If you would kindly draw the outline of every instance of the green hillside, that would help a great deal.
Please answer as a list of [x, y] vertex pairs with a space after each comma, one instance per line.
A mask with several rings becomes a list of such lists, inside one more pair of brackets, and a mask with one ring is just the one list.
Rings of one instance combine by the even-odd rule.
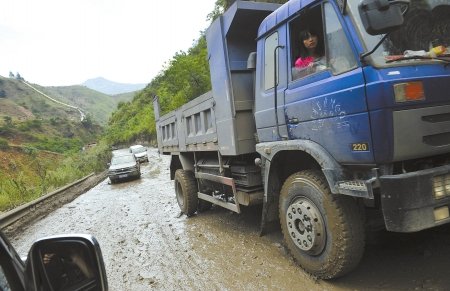
[[36, 118], [42, 118], [47, 119], [51, 117], [56, 117], [65, 118], [71, 120], [79, 119], [80, 114], [76, 111], [68, 108], [56, 103], [52, 102], [43, 96], [27, 86], [20, 81], [15, 79], [11, 79], [0, 77], [0, 118], [2, 121], [4, 117], [8, 116], [12, 118], [12, 120], [20, 122]]
[[113, 95], [112, 96], [114, 100], [115, 100], [117, 104], [121, 102], [127, 102], [132, 100], [135, 95], [139, 93], [140, 92], [130, 92], [128, 93], [124, 93]]
[[[50, 117], [55, 117], [66, 118], [70, 120], [80, 120], [80, 115], [78, 111], [54, 102], [30, 88], [21, 81], [13, 78], [5, 78], [0, 76], [0, 119], [4, 116], [9, 116], [16, 120], [25, 120], [35, 118], [40, 118], [47, 119]], [[35, 84], [30, 84], [35, 88], [49, 96], [61, 102], [80, 108], [86, 115], [90, 115], [93, 121], [101, 125], [106, 124], [112, 112], [116, 110], [119, 102], [126, 102], [131, 100], [135, 93], [127, 93], [113, 96], [101, 93], [83, 86], [45, 87]]]
[[117, 104], [121, 101], [130, 101], [133, 97], [135, 93], [122, 94], [118, 97], [105, 94], [80, 85], [74, 85], [76, 86], [54, 87], [41, 87], [43, 92], [60, 100], [65, 103], [67, 103], [80, 108], [85, 114], [92, 116], [92, 119], [102, 125], [106, 124], [112, 112], [117, 109]]
[[[13, 208], [23, 203], [36, 198], [56, 188], [69, 183], [91, 172], [104, 170], [106, 164], [109, 159], [110, 149], [103, 143], [97, 143], [104, 129], [91, 119], [91, 113], [83, 121], [78, 110], [60, 104], [48, 98], [32, 89], [21, 80], [0, 77], [0, 213], [5, 210]], [[59, 101], [83, 108], [93, 108], [102, 104], [85, 100], [92, 100], [93, 92], [89, 92], [83, 88], [65, 92], [72, 92], [73, 96], [79, 103], [72, 103], [70, 98], [57, 97], [54, 89], [50, 90], [37, 85], [31, 85], [41, 92]], [[85, 146], [94, 143], [99, 144], [92, 149], [81, 151]], [[87, 92], [92, 95], [81, 96], [76, 92]], [[108, 118], [109, 113], [105, 109], [103, 120]], [[108, 104], [113, 103], [112, 97], [106, 99]]]

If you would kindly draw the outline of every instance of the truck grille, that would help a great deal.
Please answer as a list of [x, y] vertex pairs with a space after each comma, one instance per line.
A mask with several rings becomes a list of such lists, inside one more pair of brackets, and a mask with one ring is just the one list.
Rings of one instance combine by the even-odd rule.
[[444, 154], [450, 152], [450, 105], [444, 105], [440, 106], [428, 107], [423, 108], [402, 110], [393, 112], [394, 146], [394, 160], [400, 161], [422, 157]]
[[433, 190], [435, 198], [438, 199], [443, 198], [447, 196], [450, 196], [450, 174], [445, 174], [447, 175], [442, 175], [434, 177], [433, 180]]

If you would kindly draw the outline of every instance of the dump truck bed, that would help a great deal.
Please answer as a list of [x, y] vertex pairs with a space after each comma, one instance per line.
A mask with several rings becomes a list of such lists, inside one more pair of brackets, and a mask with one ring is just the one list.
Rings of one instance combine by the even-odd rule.
[[215, 124], [214, 107], [214, 99], [210, 91], [185, 104], [180, 108], [169, 113], [161, 117], [157, 123], [158, 137], [160, 137], [159, 146], [163, 153], [173, 152], [196, 151], [218, 151], [218, 137]]
[[193, 152], [198, 151], [218, 151], [223, 155], [233, 156], [255, 152], [256, 141], [255, 136], [256, 130], [253, 111], [254, 103], [254, 70], [247, 68], [247, 63], [249, 54], [256, 51], [256, 42], [259, 25], [269, 14], [278, 8], [279, 4], [244, 1], [237, 1], [228, 11], [213, 22], [206, 32], [212, 91], [206, 93], [187, 103], [180, 108], [159, 118], [159, 104], [155, 104], [155, 114], [159, 148], [161, 153]]

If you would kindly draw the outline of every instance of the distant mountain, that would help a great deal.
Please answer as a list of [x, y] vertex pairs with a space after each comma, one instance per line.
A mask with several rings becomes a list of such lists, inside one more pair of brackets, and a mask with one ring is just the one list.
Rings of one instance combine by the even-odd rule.
[[114, 95], [131, 92], [138, 91], [146, 87], [147, 84], [129, 84], [114, 82], [101, 77], [97, 77], [99, 78], [89, 79], [82, 84], [84, 86], [102, 93], [110, 95]]

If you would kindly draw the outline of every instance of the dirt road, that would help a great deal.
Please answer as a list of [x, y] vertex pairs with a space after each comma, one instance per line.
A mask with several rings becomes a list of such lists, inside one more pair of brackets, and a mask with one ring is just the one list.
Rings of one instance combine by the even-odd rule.
[[91, 233], [99, 240], [105, 261], [110, 290], [312, 290], [450, 290], [450, 227], [446, 226], [437, 229], [414, 234], [381, 234], [368, 243], [364, 257], [359, 267], [346, 277], [331, 281], [315, 280], [298, 268], [283, 248], [281, 234], [275, 233], [259, 237], [260, 208], [247, 208], [242, 215], [218, 207], [190, 218], [180, 214], [173, 189], [173, 183], [169, 178], [169, 157], [159, 156], [153, 148], [149, 153], [151, 162], [142, 166], [142, 179], [112, 185], [106, 180], [75, 200], [51, 213], [47, 217], [15, 234], [10, 240], [23, 256], [34, 240], [40, 237], [61, 233]]

